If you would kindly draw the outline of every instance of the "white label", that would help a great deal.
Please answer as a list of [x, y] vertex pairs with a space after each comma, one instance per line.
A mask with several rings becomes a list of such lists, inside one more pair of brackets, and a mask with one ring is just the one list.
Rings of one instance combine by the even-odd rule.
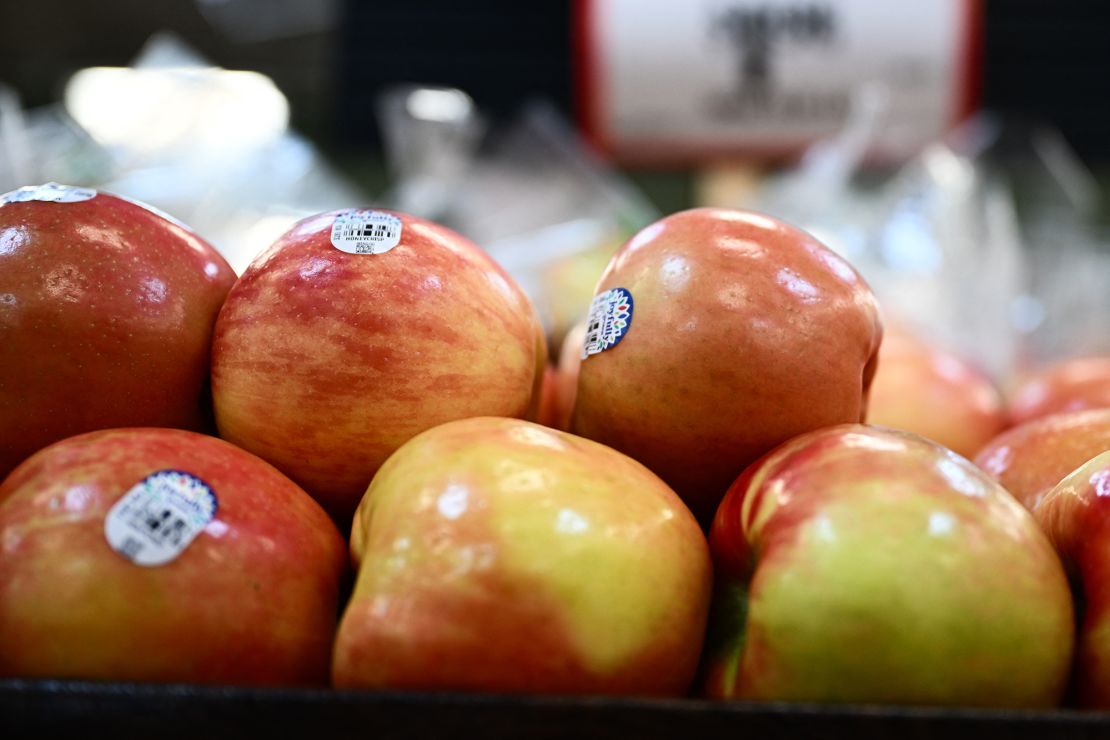
[[587, 327], [582, 351], [580, 357], [584, 360], [591, 355], [610, 349], [622, 340], [630, 328], [632, 319], [633, 305], [632, 295], [627, 289], [618, 287], [604, 292], [593, 298], [587, 319]]
[[668, 0], [592, 0], [582, 6], [591, 74], [583, 91], [586, 124], [603, 146], [629, 158], [688, 157], [740, 150], [788, 150], [836, 133], [844, 124], [855, 91], [865, 82], [883, 90], [888, 104], [876, 148], [880, 153], [909, 153], [944, 132], [956, 119], [969, 89], [972, 0], [934, 0], [908, 3], [885, 0], [695, 0], [679, 3]]
[[335, 219], [331, 232], [331, 243], [339, 250], [353, 254], [380, 254], [391, 250], [400, 242], [402, 231], [402, 220], [392, 214], [371, 210], [353, 210], [341, 214]]
[[130, 489], [111, 509], [106, 516], [104, 529], [106, 538], [113, 549], [136, 564], [142, 566], [160, 566], [176, 559], [214, 518], [218, 505], [215, 493], [204, 481], [188, 473], [175, 470], [162, 470], [151, 474]]
[[36, 201], [62, 203], [71, 203], [93, 199], [98, 193], [94, 189], [63, 185], [51, 182], [41, 185], [23, 187], [0, 196], [0, 206], [12, 203], [30, 201]]

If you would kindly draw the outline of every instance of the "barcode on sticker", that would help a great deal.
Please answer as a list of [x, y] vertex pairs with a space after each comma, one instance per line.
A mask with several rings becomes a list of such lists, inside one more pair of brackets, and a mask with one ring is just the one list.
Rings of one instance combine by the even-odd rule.
[[135, 485], [111, 508], [105, 519], [105, 535], [112, 548], [137, 565], [156, 566], [168, 563], [180, 555], [215, 516], [218, 504], [215, 492], [202, 480], [186, 472], [174, 470], [162, 470], [151, 474]]
[[612, 348], [622, 340], [630, 328], [633, 310], [633, 297], [627, 289], [617, 287], [593, 297], [587, 319], [586, 333], [580, 357], [584, 360], [590, 356]]
[[371, 210], [355, 210], [342, 213], [334, 221], [331, 232], [331, 243], [339, 250], [353, 254], [379, 254], [389, 251], [399, 244], [402, 232], [402, 220], [393, 214]]

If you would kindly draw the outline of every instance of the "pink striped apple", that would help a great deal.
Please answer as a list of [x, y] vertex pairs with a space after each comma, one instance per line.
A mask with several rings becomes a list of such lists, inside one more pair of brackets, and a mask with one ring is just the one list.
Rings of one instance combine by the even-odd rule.
[[138, 203], [93, 190], [48, 184], [0, 196], [0, 480], [32, 452], [64, 438], [91, 430], [125, 426], [166, 426], [200, 430], [211, 424], [207, 387], [211, 337], [216, 315], [236, 276], [215, 249], [178, 223]]
[[54, 678], [268, 685], [313, 685], [327, 682], [340, 581], [345, 564], [343, 539], [323, 510], [303, 491], [265, 462], [216, 438], [179, 430], [145, 428], [93, 432], [56, 443], [27, 459], [0, 486], [0, 677]]
[[478, 415], [522, 417], [534, 411], [533, 392], [538, 389], [545, 360], [543, 332], [531, 303], [509, 276], [477, 246], [443, 226], [403, 214], [363, 210], [326, 213], [303, 220], [254, 261], [234, 286], [218, 318], [213, 345], [212, 384], [219, 435], [269, 461], [300, 484], [340, 521], [348, 520], [377, 469], [396, 448], [419, 432], [446, 421]]
[[609, 334], [603, 318], [591, 324], [593, 339], [582, 362], [571, 431], [609, 445], [643, 462], [673, 487], [703, 522], [708, 522], [729, 485], [748, 463], [786, 439], [810, 430], [839, 423], [862, 421], [881, 336], [879, 309], [871, 290], [848, 263], [807, 234], [773, 218], [743, 211], [703, 208], [673, 214], [641, 230], [616, 253], [598, 284], [599, 299], [619, 288], [631, 298], [630, 319]]
[[1076, 699], [1082, 707], [1110, 709], [1110, 452], [1104, 452], [1081, 466], [1061, 481], [1036, 507], [1034, 515], [1056, 547], [1069, 571], [1083, 607], [1077, 643], [1074, 677]]
[[712, 586], [708, 545], [693, 516], [667, 486], [639, 463], [599, 444], [529, 422], [499, 418], [475, 418], [438, 426], [406, 442], [381, 468], [357, 511], [350, 547], [358, 568], [355, 590], [343, 616], [335, 646], [333, 681], [339, 687], [469, 691], [681, 695], [688, 690], [698, 662]]
[[713, 697], [798, 701], [1034, 707], [1056, 706], [1065, 690], [1072, 655], [1073, 617], [1071, 597], [1062, 564], [1030, 514], [997, 484], [963, 458], [916, 435], [860, 425], [842, 425], [805, 434], [781, 446], [745, 471], [722, 501], [710, 536], [718, 582], [706, 664], [706, 690]]

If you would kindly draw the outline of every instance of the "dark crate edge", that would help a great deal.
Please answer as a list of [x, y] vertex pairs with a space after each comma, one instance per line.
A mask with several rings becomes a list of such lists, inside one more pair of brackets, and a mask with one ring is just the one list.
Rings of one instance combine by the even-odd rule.
[[0, 680], [0, 729], [6, 738], [80, 732], [82, 737], [156, 736], [161, 738], [276, 737], [373, 738], [377, 740], [444, 737], [532, 738], [684, 738], [883, 738], [887, 737], [952, 738], [1012, 737], [1017, 738], [1084, 738], [1110, 735], [1110, 713], [1067, 710], [1044, 711], [860, 705], [828, 705], [602, 697], [557, 697], [352, 691], [45, 680]]

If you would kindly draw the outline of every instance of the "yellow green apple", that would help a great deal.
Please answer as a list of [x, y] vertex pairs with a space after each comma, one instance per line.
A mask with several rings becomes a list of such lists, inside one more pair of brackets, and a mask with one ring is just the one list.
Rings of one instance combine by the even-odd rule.
[[700, 656], [712, 581], [708, 544], [695, 519], [670, 488], [639, 463], [599, 444], [529, 422], [502, 418], [474, 418], [438, 426], [407, 441], [379, 470], [357, 510], [350, 548], [358, 570], [353, 595], [342, 618], [335, 646], [333, 681], [337, 687], [575, 694], [683, 695], [690, 687]]
[[717, 583], [705, 671], [707, 692], [711, 697], [790, 701], [1032, 707], [1054, 707], [1065, 693], [1073, 647], [1073, 606], [1064, 570], [1052, 546], [1031, 516], [1003, 489], [963, 457], [913, 434], [860, 425], [841, 425], [812, 432], [785, 443], [744, 472], [723, 500], [710, 533]]

